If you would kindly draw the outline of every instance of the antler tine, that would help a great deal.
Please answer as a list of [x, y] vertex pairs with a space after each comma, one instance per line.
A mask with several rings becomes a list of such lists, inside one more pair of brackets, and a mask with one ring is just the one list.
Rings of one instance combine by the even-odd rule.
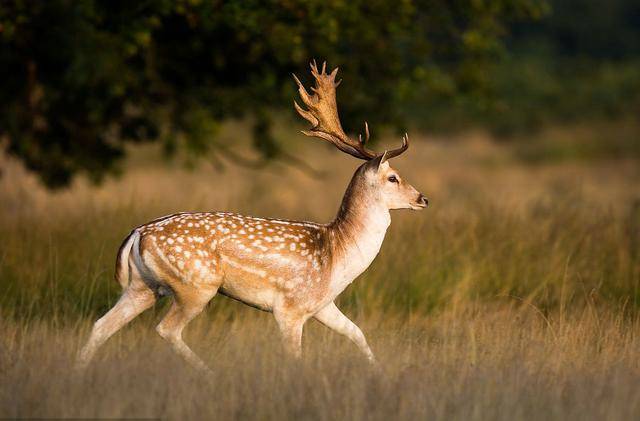
[[318, 119], [313, 116], [313, 114], [305, 110], [297, 104], [297, 103], [294, 99], [294, 106], [296, 110], [299, 114], [313, 125], [313, 128], [317, 127], [319, 123]]
[[301, 98], [305, 104], [305, 105], [309, 106], [313, 103], [313, 99], [312, 98], [307, 91], [296, 75], [292, 73], [293, 76], [298, 86], [298, 91]]
[[362, 134], [361, 134], [358, 135], [358, 139], [360, 144], [364, 145], [369, 141], [370, 135], [368, 125], [368, 124], [365, 120], [364, 124], [365, 126], [365, 137], [364, 141], [362, 138]]
[[[294, 107], [301, 116], [311, 123], [313, 127], [309, 130], [303, 131], [305, 135], [323, 139], [331, 143], [339, 149], [359, 159], [369, 160], [383, 155], [369, 150], [364, 145], [369, 140], [370, 134], [368, 125], [365, 121], [365, 141], [360, 134], [358, 141], [354, 141], [346, 135], [341, 126], [338, 113], [335, 88], [341, 83], [335, 79], [339, 68], [335, 68], [330, 74], [326, 74], [326, 60], [319, 71], [315, 59], [310, 63], [311, 73], [315, 80], [315, 86], [310, 88], [314, 95], [309, 94], [294, 73], [293, 77], [298, 86], [298, 92], [307, 109], [303, 109], [294, 100]], [[403, 138], [403, 145], [399, 148], [386, 153], [388, 157], [396, 156], [408, 149], [408, 144]]]
[[369, 141], [370, 135], [368, 123], [367, 121], [364, 122], [365, 128], [365, 142], [367, 142]]
[[398, 156], [403, 153], [408, 149], [409, 145], [409, 137], [407, 133], [405, 133], [402, 138], [402, 144], [400, 147], [387, 152], [387, 159], [389, 159]]

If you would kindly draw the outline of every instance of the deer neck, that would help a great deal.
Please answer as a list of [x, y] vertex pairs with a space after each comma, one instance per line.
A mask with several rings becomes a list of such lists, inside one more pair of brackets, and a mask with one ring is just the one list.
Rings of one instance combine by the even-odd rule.
[[364, 189], [359, 189], [357, 184], [352, 182], [344, 196], [339, 212], [334, 221], [328, 226], [329, 242], [331, 246], [333, 267], [332, 276], [338, 290], [343, 289], [367, 268], [379, 252], [391, 220], [389, 210], [375, 197]]

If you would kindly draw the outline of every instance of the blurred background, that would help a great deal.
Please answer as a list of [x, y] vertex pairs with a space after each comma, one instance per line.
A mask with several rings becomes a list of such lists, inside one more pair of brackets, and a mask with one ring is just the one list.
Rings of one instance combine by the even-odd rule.
[[[292, 71], [307, 81], [309, 60], [327, 60], [330, 67], [340, 66], [345, 83], [338, 91], [342, 118], [347, 131], [360, 132], [366, 118], [377, 135], [382, 130], [447, 134], [483, 129], [499, 140], [521, 142], [522, 158], [533, 159], [638, 157], [637, 126], [640, 92], [640, 6], [633, 0], [612, 0], [604, 4], [595, 0], [413, 1], [264, 1], [230, 2], [187, 0], [138, 1], [135, 5], [125, 1], [7, 0], [0, 7], [0, 85], [0, 133], [6, 153], [18, 159], [50, 188], [67, 186], [78, 173], [96, 182], [120, 169], [129, 143], [156, 142], [169, 157], [182, 150], [193, 158], [204, 154], [215, 159], [236, 161], [236, 139], [221, 141], [220, 126], [231, 119], [244, 119], [250, 128], [250, 142], [258, 155], [255, 164], [276, 159], [294, 161], [286, 153], [288, 138], [274, 136], [274, 121], [295, 119], [291, 103], [295, 94]], [[538, 135], [548, 127], [593, 127], [589, 136], [564, 144]]]
[[[0, 417], [105, 417], [234, 418], [249, 414], [262, 419], [304, 418], [323, 419], [637, 419], [640, 414], [640, 135], [640, 3], [632, 0], [280, 1], [215, 1], [181, 0], [136, 1], [3, 0], [0, 9]], [[338, 105], [345, 130], [356, 137], [370, 123], [372, 148], [396, 147], [405, 131], [410, 133], [411, 149], [391, 164], [430, 199], [430, 207], [422, 212], [396, 211], [378, 259], [338, 300], [339, 307], [362, 327], [386, 370], [384, 377], [371, 377], [349, 342], [311, 322], [305, 328], [305, 366], [283, 366], [273, 318], [221, 297], [186, 330], [187, 341], [214, 368], [217, 399], [210, 399], [210, 385], [188, 371], [151, 329], [167, 304], [161, 302], [106, 345], [89, 374], [80, 379], [67, 368], [93, 321], [111, 307], [121, 292], [113, 277], [115, 255], [122, 240], [132, 228], [162, 215], [182, 211], [229, 210], [253, 215], [329, 222], [359, 161], [321, 141], [298, 133], [308, 125], [293, 110], [296, 88], [291, 72], [310, 87], [309, 61], [315, 58], [339, 69]]]
[[[599, 257], [624, 254], [625, 277], [610, 276], [598, 261], [595, 270], [577, 275], [592, 278], [588, 288], [604, 289], [620, 300], [628, 293], [638, 303], [638, 161], [640, 157], [640, 5], [633, 1], [560, 0], [351, 2], [333, 1], [275, 1], [229, 2], [177, 0], [129, 2], [52, 0], [47, 2], [14, 0], [0, 4], [0, 122], [3, 226], [10, 231], [43, 221], [42, 211], [54, 231], [64, 223], [52, 214], [84, 225], [94, 212], [124, 214], [124, 219], [111, 215], [114, 238], [98, 238], [106, 271], [120, 240], [130, 228], [165, 213], [198, 209], [227, 209], [271, 216], [331, 220], [356, 161], [319, 140], [299, 135], [306, 124], [291, 107], [297, 92], [291, 74], [296, 73], [310, 87], [309, 62], [315, 58], [340, 67], [339, 108], [347, 133], [361, 133], [365, 119], [371, 123], [375, 148], [399, 143], [400, 132], [411, 132], [412, 150], [398, 162], [406, 177], [430, 197], [435, 208], [413, 220], [430, 221], [440, 211], [468, 226], [485, 211], [489, 241], [499, 227], [490, 227], [497, 214], [527, 210], [521, 227], [537, 234], [544, 223], [561, 224], [578, 212], [598, 226], [612, 217], [596, 218], [595, 210], [625, 216], [611, 222], [632, 224], [622, 230], [630, 239], [610, 244], [623, 250], [608, 250]], [[490, 282], [489, 292], [540, 293], [543, 279], [500, 275]], [[10, 269], [17, 248], [4, 247], [3, 277], [25, 285]], [[569, 249], [553, 256], [571, 267], [577, 253]], [[539, 266], [532, 253], [522, 252], [523, 265]], [[479, 294], [482, 276], [470, 282]], [[25, 237], [9, 233], [4, 236], [24, 243]], [[438, 226], [438, 220], [424, 223], [426, 231]], [[420, 261], [410, 251], [402, 259]], [[451, 233], [444, 231], [442, 241], [451, 241]], [[49, 246], [60, 251], [63, 240]], [[575, 238], [579, 252], [584, 240]], [[456, 286], [460, 279], [448, 274]], [[559, 301], [547, 296], [546, 304]], [[420, 284], [423, 278], [407, 277]]]

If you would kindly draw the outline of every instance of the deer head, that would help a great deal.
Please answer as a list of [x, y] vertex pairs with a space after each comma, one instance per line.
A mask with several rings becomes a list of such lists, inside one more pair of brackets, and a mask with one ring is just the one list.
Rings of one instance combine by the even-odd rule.
[[397, 171], [389, 165], [388, 160], [398, 156], [408, 149], [409, 141], [407, 133], [403, 137], [401, 146], [395, 149], [379, 153], [367, 149], [366, 144], [370, 137], [368, 123], [365, 122], [365, 138], [359, 135], [357, 141], [351, 139], [343, 130], [339, 119], [336, 98], [336, 89], [341, 81], [336, 82], [338, 67], [329, 74], [326, 73], [326, 61], [319, 72], [315, 61], [310, 64], [312, 76], [315, 80], [315, 86], [311, 88], [311, 96], [294, 73], [293, 77], [298, 85], [298, 92], [307, 109], [303, 108], [294, 101], [294, 107], [300, 115], [312, 124], [312, 128], [301, 132], [308, 136], [317, 137], [329, 142], [342, 151], [357, 158], [367, 161], [359, 167], [355, 173], [348, 190], [351, 195], [361, 196], [365, 201], [373, 201], [389, 209], [411, 209], [418, 210], [426, 207], [428, 202], [425, 196], [401, 178]]

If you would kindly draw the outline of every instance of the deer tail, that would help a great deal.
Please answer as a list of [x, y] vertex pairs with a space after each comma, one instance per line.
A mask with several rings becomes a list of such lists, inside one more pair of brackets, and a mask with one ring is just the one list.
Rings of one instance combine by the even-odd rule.
[[129, 256], [131, 252], [134, 242], [139, 242], [140, 235], [137, 229], [135, 229], [129, 234], [123, 242], [119, 250], [117, 255], [115, 277], [116, 281], [121, 285], [123, 289], [129, 285], [130, 277]]

